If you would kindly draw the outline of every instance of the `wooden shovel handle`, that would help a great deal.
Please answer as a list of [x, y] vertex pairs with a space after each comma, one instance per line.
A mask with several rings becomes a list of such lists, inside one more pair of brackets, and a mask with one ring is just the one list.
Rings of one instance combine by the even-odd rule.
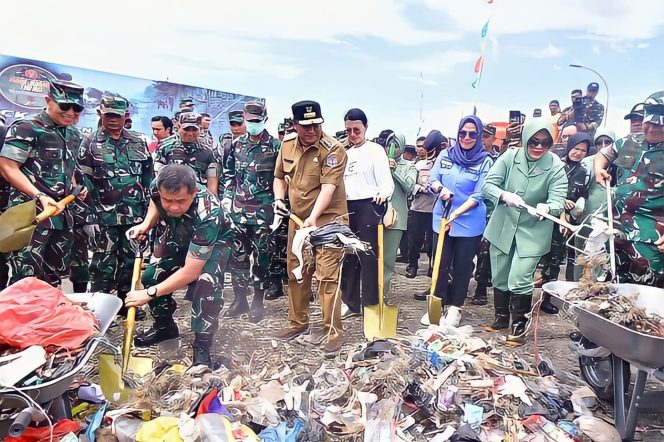
[[[36, 216], [35, 220], [35, 224], [38, 224], [43, 221], [53, 216], [57, 209], [53, 207], [49, 207], [44, 210], [38, 215]], [[69, 195], [59, 201], [59, 203], [65, 205], [65, 206], [74, 201], [76, 195]]]

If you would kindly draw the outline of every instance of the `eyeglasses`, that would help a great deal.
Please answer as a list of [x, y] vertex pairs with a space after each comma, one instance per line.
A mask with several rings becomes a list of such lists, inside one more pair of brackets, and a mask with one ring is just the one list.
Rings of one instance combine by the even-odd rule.
[[347, 128], [346, 131], [347, 134], [351, 134], [352, 133], [356, 135], [360, 135], [362, 131], [361, 132], [361, 128], [357, 127], [352, 127], [354, 128]]
[[533, 137], [528, 141], [527, 145], [532, 148], [537, 147], [541, 145], [544, 149], [548, 149], [552, 147], [554, 141], [550, 138], [542, 140]]
[[76, 103], [62, 102], [58, 102], [58, 105], [61, 111], [66, 112], [73, 108], [74, 112], [77, 113], [81, 113], [84, 109], [84, 107]]
[[463, 139], [465, 138], [476, 139], [477, 139], [479, 135], [477, 131], [468, 131], [463, 130], [459, 131], [459, 137]]
[[596, 147], [600, 147], [609, 146], [613, 144], [613, 141], [609, 139], [599, 139], [595, 141], [595, 145]]
[[192, 132], [199, 131], [199, 129], [198, 127], [194, 127], [190, 126], [182, 129], [186, 132]]

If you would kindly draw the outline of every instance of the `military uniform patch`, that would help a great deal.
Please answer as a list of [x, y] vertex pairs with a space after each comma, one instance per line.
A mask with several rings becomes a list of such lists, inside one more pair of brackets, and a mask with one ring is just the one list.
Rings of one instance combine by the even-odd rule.
[[340, 164], [340, 160], [337, 154], [336, 153], [332, 153], [327, 156], [326, 163], [328, 167], [334, 167]]

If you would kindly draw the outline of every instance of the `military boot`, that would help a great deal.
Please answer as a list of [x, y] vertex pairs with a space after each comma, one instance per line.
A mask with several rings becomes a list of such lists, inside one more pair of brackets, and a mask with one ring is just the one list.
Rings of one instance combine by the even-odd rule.
[[494, 288], [493, 290], [494, 298], [495, 319], [492, 325], [486, 328], [486, 331], [493, 332], [509, 328], [510, 316], [510, 310], [509, 308], [511, 295], [509, 291], [505, 291]]
[[559, 308], [554, 305], [551, 301], [551, 295], [548, 293], [543, 293], [542, 296], [542, 301], [540, 304], [540, 311], [541, 311], [547, 314], [554, 315], [559, 313]]
[[76, 293], [84, 293], [88, 292], [88, 283], [86, 282], [75, 282], [71, 285], [73, 285], [73, 292]]
[[195, 338], [192, 345], [193, 349], [193, 359], [192, 366], [200, 365], [211, 366], [211, 346], [213, 342], [213, 334], [209, 333], [195, 333]]
[[524, 345], [526, 342], [526, 330], [528, 322], [527, 313], [529, 313], [532, 305], [532, 293], [524, 295], [512, 295], [510, 301], [510, 311], [512, 319], [512, 323], [510, 329], [506, 342], [506, 345], [515, 347]]
[[155, 317], [153, 326], [149, 329], [137, 335], [134, 339], [134, 345], [137, 347], [147, 347], [167, 340], [174, 339], [179, 337], [179, 330], [175, 322], [172, 317]]
[[233, 317], [238, 317], [245, 313], [249, 312], [249, 306], [247, 301], [248, 291], [247, 287], [241, 287], [234, 284], [233, 287], [234, 298], [232, 303], [228, 310], [225, 312], [224, 317], [235, 318]]
[[487, 287], [482, 284], [478, 284], [475, 289], [474, 296], [471, 302], [474, 305], [482, 306], [488, 304], [487, 295]]
[[254, 294], [249, 312], [249, 322], [256, 324], [263, 319], [263, 312], [264, 308], [263, 306], [264, 294], [265, 294], [263, 289], [256, 287], [254, 289]]
[[274, 300], [284, 295], [283, 284], [280, 278], [276, 278], [271, 281], [270, 287], [265, 291], [264, 300]]
[[[123, 318], [127, 318], [128, 309], [125, 305], [125, 301], [127, 293], [125, 292], [118, 292], [118, 298], [122, 300], [122, 305], [117, 315]], [[145, 321], [147, 318], [145, 311], [141, 308], [136, 308], [135, 315], [135, 321]]]

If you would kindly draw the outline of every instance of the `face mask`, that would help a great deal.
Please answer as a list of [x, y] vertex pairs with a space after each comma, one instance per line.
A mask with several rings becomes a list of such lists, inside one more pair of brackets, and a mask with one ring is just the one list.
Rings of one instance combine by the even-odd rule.
[[263, 132], [265, 128], [265, 122], [261, 121], [262, 122], [255, 122], [247, 121], [246, 124], [246, 129], [249, 134], [253, 136], [256, 136]]

